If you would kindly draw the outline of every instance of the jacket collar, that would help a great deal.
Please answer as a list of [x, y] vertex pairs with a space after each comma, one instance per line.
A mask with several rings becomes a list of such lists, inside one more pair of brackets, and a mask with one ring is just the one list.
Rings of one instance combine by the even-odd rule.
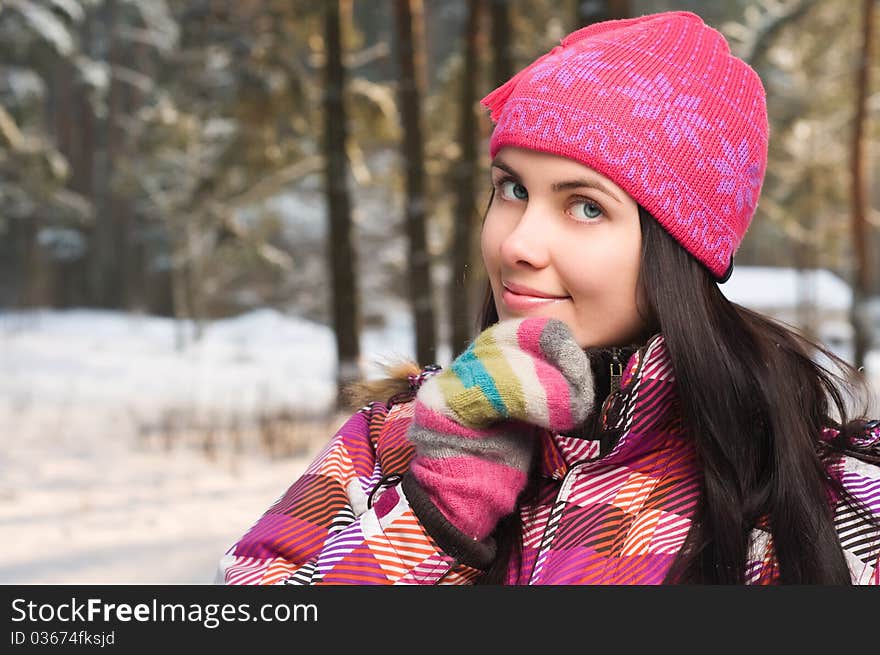
[[[614, 448], [602, 458], [604, 462], [619, 463], [649, 449], [659, 447], [670, 437], [680, 438], [682, 431], [674, 375], [663, 335], [659, 333], [653, 336], [640, 348], [631, 355], [623, 369], [619, 391], [610, 395], [602, 406], [595, 409], [605, 413], [604, 421], [607, 426], [623, 426], [623, 433]], [[599, 454], [599, 442], [542, 430], [540, 438], [541, 472], [543, 476], [561, 479], [573, 464], [596, 458]]]

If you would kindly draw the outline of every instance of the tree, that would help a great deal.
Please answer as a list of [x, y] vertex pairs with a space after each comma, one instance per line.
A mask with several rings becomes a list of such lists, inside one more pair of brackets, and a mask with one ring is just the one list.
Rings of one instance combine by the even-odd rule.
[[414, 318], [417, 361], [423, 364], [436, 361], [436, 344], [430, 259], [427, 245], [425, 224], [426, 208], [426, 196], [424, 166], [424, 145], [420, 104], [424, 86], [422, 57], [416, 47], [423, 42], [418, 27], [423, 17], [421, 0], [394, 0], [397, 37], [397, 56], [400, 69], [398, 90], [403, 129], [402, 160], [405, 173], [405, 219], [408, 242], [408, 292]]
[[870, 86], [869, 77], [873, 40], [874, 0], [863, 0], [862, 43], [858, 57], [856, 88], [856, 101], [851, 151], [851, 168], [852, 238], [854, 258], [853, 291], [853, 302], [851, 312], [851, 321], [854, 332], [854, 347], [853, 362], [856, 367], [862, 367], [871, 341], [871, 327], [865, 304], [870, 288], [871, 273], [869, 256], [867, 251], [868, 233], [865, 187], [865, 152], [866, 148], [865, 127], [867, 120], [867, 100]]
[[449, 290], [451, 348], [454, 353], [461, 352], [473, 337], [475, 282], [482, 282], [484, 277], [468, 274], [483, 268], [479, 264], [479, 248], [475, 252], [473, 236], [480, 233], [479, 217], [475, 205], [475, 184], [479, 171], [476, 149], [477, 127], [476, 87], [478, 75], [478, 33], [483, 7], [483, 0], [472, 0], [468, 5], [468, 11], [463, 35], [464, 63], [460, 94], [459, 136], [460, 156], [454, 166], [451, 177], [456, 193], [456, 202], [451, 253], [451, 269], [452, 273]]
[[76, 262], [82, 260], [86, 252], [84, 234], [93, 217], [93, 208], [88, 198], [70, 189], [71, 163], [52, 136], [60, 131], [51, 111], [56, 90], [54, 71], [59, 62], [68, 67], [70, 84], [77, 84], [86, 77], [88, 62], [82, 55], [75, 34], [76, 26], [83, 20], [83, 5], [75, 0], [51, 6], [29, 0], [15, 0], [0, 5], [0, 203], [4, 207], [0, 219], [0, 267], [0, 298], [7, 303], [27, 306], [51, 304], [58, 288], [63, 288], [69, 277], [63, 273]]
[[351, 233], [351, 213], [347, 185], [348, 180], [346, 111], [344, 101], [345, 71], [342, 62], [341, 14], [350, 15], [350, 0], [326, 2], [325, 11], [325, 47], [326, 53], [324, 99], [324, 134], [325, 184], [330, 227], [327, 248], [327, 260], [331, 270], [332, 290], [333, 322], [338, 354], [337, 379], [337, 406], [342, 407], [344, 400], [342, 393], [345, 385], [360, 378], [358, 337], [360, 330], [360, 316], [358, 296], [354, 276], [356, 262]]
[[629, 0], [575, 0], [575, 24], [577, 28], [583, 27], [598, 22], [609, 20], [616, 20], [630, 17], [631, 13]]

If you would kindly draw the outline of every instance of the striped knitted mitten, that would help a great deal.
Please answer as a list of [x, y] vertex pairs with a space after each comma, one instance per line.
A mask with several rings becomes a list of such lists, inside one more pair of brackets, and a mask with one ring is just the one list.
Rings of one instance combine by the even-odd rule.
[[559, 320], [542, 317], [508, 320], [497, 323], [482, 332], [448, 368], [427, 380], [417, 392], [413, 420], [406, 434], [416, 449], [409, 471], [429, 500], [455, 528], [471, 539], [483, 540], [493, 531], [498, 521], [515, 510], [516, 500], [527, 481], [538, 428], [562, 432], [580, 425], [591, 412], [594, 398], [592, 372], [587, 355], [576, 342], [567, 325]]

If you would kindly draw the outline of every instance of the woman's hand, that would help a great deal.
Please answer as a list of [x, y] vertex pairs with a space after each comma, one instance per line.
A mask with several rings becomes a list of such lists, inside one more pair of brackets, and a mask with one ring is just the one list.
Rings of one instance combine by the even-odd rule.
[[535, 317], [498, 322], [484, 331], [444, 371], [428, 379], [417, 392], [413, 419], [407, 435], [416, 450], [410, 472], [431, 500], [454, 526], [471, 538], [482, 540], [492, 531], [500, 518], [514, 511], [517, 497], [527, 482], [538, 427], [561, 432], [581, 425], [593, 408], [593, 380], [589, 361], [564, 321]]
[[593, 409], [593, 380], [588, 357], [575, 340], [568, 326], [560, 320], [547, 318], [526, 318], [499, 322], [484, 330], [447, 369], [427, 381], [417, 394], [422, 404], [464, 426], [481, 429], [501, 420], [517, 420], [554, 431], [564, 431], [580, 425]]

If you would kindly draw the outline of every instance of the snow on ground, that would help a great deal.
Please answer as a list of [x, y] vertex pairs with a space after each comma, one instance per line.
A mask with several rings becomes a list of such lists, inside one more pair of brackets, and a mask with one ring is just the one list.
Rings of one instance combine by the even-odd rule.
[[801, 295], [807, 291], [812, 302], [824, 310], [848, 310], [852, 300], [852, 291], [845, 281], [830, 271], [823, 269], [798, 270], [793, 268], [782, 267], [741, 266], [735, 268], [729, 280], [720, 287], [725, 296], [731, 300], [760, 311], [769, 308], [794, 306]]
[[[319, 416], [334, 396], [335, 342], [329, 328], [266, 309], [207, 325], [203, 339], [177, 351], [175, 347], [178, 325], [167, 319], [88, 310], [0, 312], [0, 425], [5, 440], [0, 468], [0, 583], [210, 583], [220, 556], [295, 479], [346, 418], [346, 414]], [[361, 340], [364, 370], [369, 379], [380, 375], [379, 361], [414, 353], [411, 325], [404, 307], [396, 307], [384, 328], [366, 331]], [[283, 428], [274, 442], [261, 441], [260, 417], [275, 418]], [[878, 384], [880, 352], [873, 352], [867, 366]], [[448, 365], [449, 353], [441, 349], [437, 363]]]
[[[203, 339], [178, 352], [175, 347], [177, 325], [169, 319], [87, 310], [0, 313], [0, 421], [6, 441], [0, 461], [0, 583], [207, 583], [213, 580], [216, 564], [224, 552], [295, 479], [346, 418], [345, 413], [321, 418], [335, 394], [335, 341], [329, 328], [266, 309], [208, 325]], [[385, 329], [365, 332], [362, 344], [366, 377], [375, 377], [380, 370], [371, 364], [374, 355], [412, 355], [407, 320], [394, 316]], [[286, 415], [300, 419], [297, 433], [287, 426], [287, 453], [273, 457], [259, 443], [258, 416]]]

